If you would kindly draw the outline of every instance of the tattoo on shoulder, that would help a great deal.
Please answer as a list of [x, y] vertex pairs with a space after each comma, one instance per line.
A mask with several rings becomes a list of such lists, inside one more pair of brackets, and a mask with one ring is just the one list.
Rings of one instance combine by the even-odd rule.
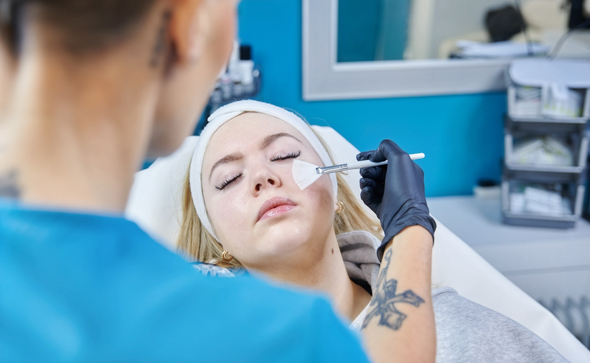
[[399, 330], [407, 315], [397, 310], [396, 305], [406, 303], [417, 307], [425, 301], [412, 291], [408, 290], [400, 294], [397, 294], [397, 280], [393, 279], [387, 279], [387, 273], [391, 259], [392, 251], [388, 250], [382, 263], [386, 263], [379, 276], [376, 288], [373, 291], [374, 295], [369, 306], [369, 311], [363, 323], [363, 329], [375, 318], [379, 319], [378, 325], [386, 326], [394, 330]]
[[20, 188], [18, 184], [18, 170], [11, 170], [7, 172], [0, 172], [0, 197], [4, 197], [9, 198], [16, 199], [20, 198], [21, 192]]

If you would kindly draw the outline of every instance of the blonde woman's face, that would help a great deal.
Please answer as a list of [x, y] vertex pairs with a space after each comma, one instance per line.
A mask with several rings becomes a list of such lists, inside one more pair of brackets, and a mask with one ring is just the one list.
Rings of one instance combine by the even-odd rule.
[[292, 165], [295, 158], [317, 165], [324, 165], [309, 143], [295, 128], [283, 121], [268, 115], [256, 113], [245, 113], [229, 121], [214, 134], [207, 148], [203, 163], [202, 183], [205, 202], [213, 228], [223, 247], [247, 268], [263, 270], [274, 264], [296, 264], [299, 259], [308, 259], [323, 254], [328, 234], [333, 232], [335, 200], [331, 183], [326, 175], [303, 191], [295, 183], [292, 173]]

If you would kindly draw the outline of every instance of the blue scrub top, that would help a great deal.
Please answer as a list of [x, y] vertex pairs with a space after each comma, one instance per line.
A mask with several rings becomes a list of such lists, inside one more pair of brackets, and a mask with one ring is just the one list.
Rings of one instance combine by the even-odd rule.
[[229, 279], [203, 276], [182, 259], [161, 246], [132, 222], [119, 217], [114, 217], [28, 209], [19, 205], [0, 202], [0, 362], [67, 361], [215, 362], [224, 361], [257, 362], [368, 362], [357, 338], [333, 312], [327, 301], [312, 295], [276, 288], [248, 275]]

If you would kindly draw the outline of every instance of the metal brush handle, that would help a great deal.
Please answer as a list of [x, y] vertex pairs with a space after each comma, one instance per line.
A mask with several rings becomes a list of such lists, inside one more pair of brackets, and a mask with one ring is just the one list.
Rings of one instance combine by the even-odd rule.
[[[325, 174], [357, 169], [365, 168], [369, 167], [380, 166], [388, 164], [388, 160], [376, 163], [368, 160], [356, 162], [353, 163], [343, 164], [325, 167], [318, 167], [317, 170], [318, 174]], [[417, 154], [411, 154], [410, 157], [413, 160], [423, 159], [425, 157], [425, 153], [419, 153]]]

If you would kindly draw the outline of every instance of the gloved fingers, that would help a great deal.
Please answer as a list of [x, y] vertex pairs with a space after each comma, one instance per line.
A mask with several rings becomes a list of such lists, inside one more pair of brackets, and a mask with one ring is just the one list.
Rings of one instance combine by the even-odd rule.
[[414, 169], [417, 175], [421, 177], [422, 179], [424, 178], [424, 174], [423, 170], [418, 164], [414, 162]]
[[370, 187], [366, 187], [362, 189], [361, 190], [360, 196], [362, 201], [374, 211], [373, 205], [375, 202], [377, 198], [375, 197], [374, 190]]
[[359, 184], [360, 184], [360, 188], [363, 189], [367, 187], [369, 187], [373, 190], [373, 194], [378, 196], [383, 194], [383, 184], [378, 184], [375, 180], [366, 178], [361, 178]]
[[395, 157], [403, 156], [404, 155], [409, 155], [403, 150], [394, 142], [391, 140], [387, 139], [382, 141], [376, 151], [370, 156], [370, 160], [374, 162], [381, 162], [387, 160], [391, 161]]
[[[378, 217], [388, 239], [398, 233], [405, 227], [418, 224], [426, 228], [432, 225], [426, 202], [424, 190], [424, 173], [420, 167], [412, 161], [408, 154], [391, 140], [384, 140], [373, 153], [364, 153], [358, 156], [359, 160], [368, 156], [371, 161], [375, 162], [388, 161], [386, 166], [365, 168], [360, 172], [363, 177], [360, 181], [361, 193], [361, 199]], [[431, 233], [434, 228], [430, 228]]]
[[380, 183], [384, 182], [385, 176], [387, 172], [387, 166], [378, 166], [376, 167], [372, 167], [360, 169], [360, 173], [363, 178], [373, 179], [374, 180], [379, 181]]
[[369, 160], [370, 156], [374, 153], [374, 150], [370, 150], [372, 151], [367, 151], [359, 153], [356, 157], [357, 159], [357, 161]]
[[383, 196], [384, 190], [382, 185], [379, 185], [374, 181], [370, 179], [361, 179], [361, 192], [360, 196], [364, 203], [376, 213], [377, 213], [379, 206], [383, 200]]

